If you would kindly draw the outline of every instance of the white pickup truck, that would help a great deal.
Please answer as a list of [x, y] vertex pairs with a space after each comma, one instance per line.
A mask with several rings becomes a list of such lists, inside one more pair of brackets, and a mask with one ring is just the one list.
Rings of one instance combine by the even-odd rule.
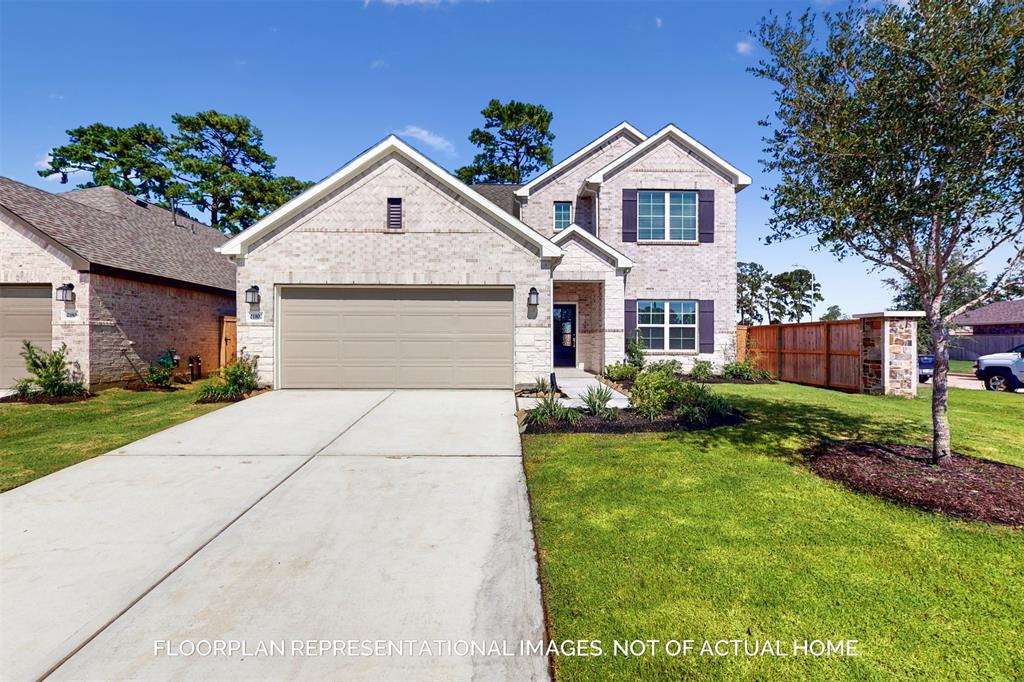
[[1012, 348], [1007, 352], [980, 356], [976, 361], [974, 367], [976, 377], [983, 381], [988, 390], [997, 391], [1013, 391], [1024, 386], [1024, 344]]

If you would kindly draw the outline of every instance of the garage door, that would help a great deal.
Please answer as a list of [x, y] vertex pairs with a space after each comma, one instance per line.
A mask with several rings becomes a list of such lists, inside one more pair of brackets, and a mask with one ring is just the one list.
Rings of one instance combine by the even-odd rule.
[[49, 350], [51, 346], [52, 325], [51, 320], [51, 285], [0, 285], [0, 388], [10, 388], [18, 378], [25, 376], [24, 360], [20, 355], [23, 340], [28, 340], [38, 347]]
[[513, 383], [513, 310], [511, 289], [420, 289], [403, 287], [368, 289], [319, 287], [285, 288], [281, 289], [280, 326], [281, 386], [287, 388], [511, 388]]

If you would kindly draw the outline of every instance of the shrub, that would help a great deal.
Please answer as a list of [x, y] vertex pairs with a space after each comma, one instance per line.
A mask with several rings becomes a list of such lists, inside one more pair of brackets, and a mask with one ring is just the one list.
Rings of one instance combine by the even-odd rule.
[[676, 395], [676, 415], [679, 419], [696, 424], [705, 425], [716, 419], [722, 419], [735, 414], [735, 408], [726, 398], [713, 392], [704, 384], [693, 382], [685, 382], [680, 388]]
[[642, 372], [637, 378], [631, 389], [630, 405], [635, 412], [652, 421], [666, 413], [670, 404], [674, 401], [682, 383], [680, 379], [672, 374], [661, 371]]
[[763, 381], [771, 381], [773, 378], [771, 372], [766, 369], [762, 369], [757, 371], [757, 379]]
[[16, 381], [14, 390], [18, 398], [25, 399], [30, 397], [34, 393], [39, 392], [34, 387], [32, 379], [25, 377], [27, 378], [21, 378]]
[[18, 390], [20, 395], [27, 395], [32, 392], [31, 387], [35, 387], [44, 394], [50, 396], [65, 396], [80, 395], [86, 392], [83, 383], [72, 376], [67, 357], [67, 346], [63, 343], [59, 349], [49, 352], [38, 349], [25, 339], [20, 355], [25, 359], [26, 368], [30, 375], [26, 383], [19, 382]]
[[539, 400], [538, 404], [526, 413], [525, 420], [527, 424], [535, 424], [555, 422], [575, 425], [579, 423], [583, 416], [578, 410], [563, 405], [557, 396], [550, 392]]
[[646, 364], [645, 352], [645, 346], [642, 338], [638, 333], [634, 333], [627, 339], [625, 352], [626, 354], [626, 363], [631, 365], [638, 370], [642, 370]]
[[609, 420], [615, 419], [617, 415], [613, 408], [607, 407], [613, 396], [612, 390], [605, 386], [590, 386], [584, 394], [582, 398], [586, 411], [593, 415], [602, 419]]
[[539, 376], [535, 378], [535, 391], [545, 394], [551, 392], [550, 384], [547, 378], [543, 376]]
[[631, 381], [635, 379], [639, 371], [637, 367], [631, 364], [623, 362], [606, 365], [604, 373], [607, 378], [612, 381]]
[[678, 360], [671, 359], [648, 364], [644, 371], [650, 373], [659, 372], [671, 375], [679, 375], [682, 371], [682, 365]]
[[216, 402], [240, 400], [246, 394], [259, 388], [257, 366], [257, 360], [251, 357], [243, 352], [237, 359], [220, 370], [220, 382], [205, 384], [199, 390], [198, 402]]
[[694, 363], [689, 373], [690, 378], [694, 381], [705, 382], [711, 378], [713, 369], [712, 363], [707, 360], [697, 360]]
[[723, 368], [723, 375], [727, 378], [742, 380], [755, 381], [756, 371], [752, 363], [748, 361], [738, 362], [727, 363]]
[[147, 377], [150, 384], [160, 387], [170, 387], [172, 382], [174, 367], [163, 364], [158, 360], [147, 367]]

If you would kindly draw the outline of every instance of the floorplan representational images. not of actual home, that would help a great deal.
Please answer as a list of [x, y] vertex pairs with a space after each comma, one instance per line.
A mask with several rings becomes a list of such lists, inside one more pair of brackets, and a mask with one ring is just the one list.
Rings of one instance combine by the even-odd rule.
[[372, 388], [403, 387], [508, 388], [565, 366], [596, 372], [624, 357], [625, 338], [638, 333], [652, 359], [728, 361], [735, 345], [736, 249], [736, 192], [750, 184], [750, 178], [672, 124], [649, 136], [623, 122], [525, 185], [466, 185], [397, 137], [392, 135], [219, 248], [237, 263], [238, 347], [258, 356], [263, 381], [276, 387]]

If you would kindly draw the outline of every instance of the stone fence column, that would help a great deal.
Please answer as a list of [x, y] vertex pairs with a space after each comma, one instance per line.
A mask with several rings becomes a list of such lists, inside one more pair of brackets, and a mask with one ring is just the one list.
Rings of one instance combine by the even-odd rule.
[[895, 395], [905, 397], [916, 397], [918, 386], [917, 320], [924, 316], [923, 311], [886, 311], [877, 313], [860, 314], [852, 316], [861, 321], [861, 392], [873, 395]]

